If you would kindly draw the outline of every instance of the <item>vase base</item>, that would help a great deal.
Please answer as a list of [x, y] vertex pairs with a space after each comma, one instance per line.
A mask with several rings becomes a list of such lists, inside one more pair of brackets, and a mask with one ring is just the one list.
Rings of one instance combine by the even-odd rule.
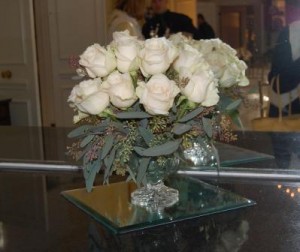
[[150, 211], [155, 211], [160, 210], [173, 205], [179, 201], [179, 191], [175, 189], [166, 186], [162, 183], [158, 183], [160, 184], [152, 185], [148, 185], [144, 187], [138, 189], [131, 193], [131, 203], [145, 208]]

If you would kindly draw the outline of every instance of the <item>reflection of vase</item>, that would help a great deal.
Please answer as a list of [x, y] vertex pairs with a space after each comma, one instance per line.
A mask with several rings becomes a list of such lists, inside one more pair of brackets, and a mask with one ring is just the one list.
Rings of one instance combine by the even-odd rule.
[[182, 162], [182, 166], [186, 168], [195, 169], [202, 169], [203, 167], [207, 168], [208, 167], [216, 167], [218, 166], [217, 159], [217, 154], [212, 145], [207, 139], [203, 138], [194, 138], [191, 142], [191, 147], [185, 149], [181, 149], [181, 153], [180, 154]]
[[[146, 171], [144, 183], [144, 186], [137, 189], [131, 195], [131, 200], [132, 204], [138, 205], [146, 208], [150, 211], [154, 211], [161, 210], [167, 207], [174, 205], [179, 199], [179, 194], [178, 190], [168, 187], [164, 185], [164, 179], [170, 174], [176, 171], [178, 166], [179, 162], [178, 158], [173, 155], [169, 157], [156, 157], [151, 158]], [[134, 169], [140, 165], [141, 159], [136, 156], [133, 156], [131, 164], [135, 165]]]

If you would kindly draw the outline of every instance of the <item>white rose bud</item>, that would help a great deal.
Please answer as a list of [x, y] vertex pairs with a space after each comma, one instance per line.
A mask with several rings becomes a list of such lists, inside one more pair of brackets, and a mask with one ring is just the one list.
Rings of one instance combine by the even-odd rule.
[[102, 48], [99, 44], [95, 44], [93, 45], [88, 47], [80, 57], [79, 64], [83, 66], [86, 70], [88, 74], [91, 78], [102, 77], [106, 76], [116, 68], [116, 60], [115, 56], [111, 50], [110, 49], [106, 50], [103, 46]]
[[163, 73], [169, 68], [171, 64], [177, 56], [178, 54], [177, 48], [173, 44], [172, 42], [163, 37], [161, 38], [154, 38], [146, 40], [144, 44], [144, 48], [140, 51], [139, 55], [141, 59], [141, 70], [144, 76], [147, 76], [156, 74]]
[[122, 74], [117, 71], [115, 71], [108, 76], [107, 80], [103, 83], [109, 94], [111, 103], [118, 108], [123, 109], [125, 109], [129, 107], [133, 104], [134, 104], [137, 99], [135, 92], [134, 86], [130, 75], [127, 73]]
[[180, 91], [176, 84], [173, 80], [170, 80], [163, 74], [152, 75], [151, 79], [147, 83], [143, 82], [139, 82], [136, 91], [137, 95], [139, 98], [145, 109], [149, 114], [156, 115], [168, 115], [170, 109], [173, 105], [175, 98]]
[[137, 38], [133, 36], [130, 36], [128, 30], [121, 32], [115, 32], [113, 35], [113, 41], [111, 44], [114, 49], [115, 49], [115, 53], [117, 60], [117, 69], [121, 72], [123, 73], [137, 70], [139, 67], [139, 61], [138, 54], [141, 48], [141, 46], [142, 42], [137, 40]]
[[189, 100], [200, 104], [204, 106], [211, 106], [216, 105], [219, 100], [217, 85], [216, 79], [215, 79], [212, 71], [202, 70], [204, 69], [200, 69], [194, 73], [189, 79], [187, 85], [183, 86], [181, 89], [182, 94], [186, 96]]
[[83, 81], [81, 82], [73, 88], [69, 97], [67, 101], [71, 103], [71, 107], [76, 107], [80, 111], [87, 114], [97, 115], [101, 113], [109, 104], [109, 95], [101, 89], [101, 79], [97, 78], [97, 79]]

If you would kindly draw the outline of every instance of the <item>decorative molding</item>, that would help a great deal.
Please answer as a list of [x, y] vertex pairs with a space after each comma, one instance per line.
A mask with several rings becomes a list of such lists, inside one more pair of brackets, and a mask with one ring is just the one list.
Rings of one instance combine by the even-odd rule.
[[[87, 18], [83, 17], [81, 22], [90, 22], [91, 24], [91, 29], [84, 29], [91, 32], [87, 34], [92, 36], [87, 36], [83, 37], [83, 41], [84, 40], [90, 41], [90, 43], [97, 41], [99, 32], [98, 30], [101, 23], [97, 24], [98, 20], [97, 16], [99, 15], [99, 10], [97, 11], [98, 6], [97, 3], [98, 0], [93, 0], [93, 2], [90, 1], [85, 3], [85, 5], [88, 5], [90, 10], [89, 12], [90, 14]], [[55, 0], [55, 22], [56, 26], [57, 46], [57, 52], [59, 60], [68, 61], [70, 54], [65, 52], [64, 51], [62, 47], [63, 43], [62, 43], [64, 38], [60, 35], [62, 34], [66, 34], [61, 30], [62, 28], [60, 24], [62, 23], [60, 19], [59, 13], [61, 13], [60, 9], [59, 8], [59, 2], [61, 5], [65, 1], [61, 1]], [[84, 44], [83, 47], [87, 46], [88, 45]], [[93, 28], [94, 31], [90, 31]], [[79, 52], [73, 52], [76, 53], [81, 53]], [[81, 1], [77, 1], [80, 2], [81, 4]], [[82, 38], [81, 40], [78, 41], [82, 41]], [[87, 20], [89, 21], [84, 21]], [[80, 35], [80, 30], [79, 33]]]
[[27, 80], [18, 80], [14, 81], [10, 80], [6, 80], [4, 83], [1, 79], [0, 81], [0, 87], [3, 91], [3, 89], [7, 90], [22, 91], [28, 91], [29, 87], [29, 84]]
[[[20, 122], [16, 124], [20, 125], [19, 124], [23, 126], [29, 126], [33, 125], [32, 110], [32, 105], [30, 100], [28, 99], [13, 99], [10, 106], [11, 107], [15, 106], [13, 105], [24, 104], [27, 114], [27, 122]], [[12, 123], [14, 123], [14, 116], [15, 116], [12, 112], [14, 111], [11, 111], [11, 115]]]
[[8, 64], [11, 65], [25, 65], [26, 63], [26, 41], [25, 30], [23, 29], [26, 29], [25, 24], [24, 14], [23, 10], [24, 10], [23, 0], [17, 0], [19, 1], [15, 2], [18, 6], [19, 18], [19, 28], [20, 32], [19, 33], [21, 37], [20, 41], [22, 41], [20, 46], [22, 51], [18, 60], [17, 59], [13, 60], [9, 59], [1, 59], [0, 57], [0, 65], [2, 65], [7, 66]]

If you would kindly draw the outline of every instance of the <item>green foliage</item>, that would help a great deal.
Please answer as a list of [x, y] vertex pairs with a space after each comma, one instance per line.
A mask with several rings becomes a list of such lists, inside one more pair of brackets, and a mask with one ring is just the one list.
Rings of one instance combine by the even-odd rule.
[[181, 141], [181, 139], [179, 140], [170, 141], [161, 145], [156, 146], [148, 148], [144, 148], [137, 146], [134, 147], [135, 152], [141, 156], [144, 157], [154, 157], [166, 155], [169, 155], [173, 153], [179, 148]]
[[237, 109], [240, 105], [242, 101], [241, 99], [238, 99], [234, 101], [228, 105], [227, 104], [226, 110], [228, 111], [237, 110]]
[[96, 127], [92, 125], [83, 125], [81, 126], [77, 128], [76, 128], [69, 133], [68, 136], [70, 138], [78, 137], [83, 135], [87, 133], [86, 132], [90, 129]]
[[213, 131], [212, 124], [212, 120], [208, 118], [204, 117], [202, 117], [203, 128], [205, 132], [209, 138], [212, 138]]
[[142, 119], [149, 118], [152, 116], [145, 112], [121, 112], [117, 114], [116, 113], [116, 117], [119, 119]]
[[[154, 116], [142, 111], [140, 106], [137, 102], [129, 109], [125, 111], [119, 112], [121, 110], [105, 110], [106, 119], [99, 120], [96, 125], [83, 125], [75, 129], [69, 133], [69, 137], [79, 139], [77, 146], [82, 150], [76, 153], [77, 159], [83, 159], [84, 174], [87, 190], [91, 191], [97, 174], [102, 169], [104, 177], [104, 183], [109, 183], [109, 179], [113, 172], [123, 175], [128, 174], [127, 181], [132, 180], [139, 185], [145, 183], [146, 177], [151, 159], [155, 159], [159, 167], [163, 167], [167, 165], [168, 160], [173, 159], [180, 147], [184, 149], [191, 148], [194, 138], [200, 138], [204, 137], [210, 139], [215, 137], [214, 127], [220, 115], [225, 113], [229, 115], [238, 123], [239, 119], [237, 110], [242, 100], [225, 96], [221, 94], [224, 98], [219, 104], [220, 113], [216, 113], [216, 107], [206, 108], [188, 100], [185, 96], [179, 96], [170, 111], [169, 115], [158, 115]], [[134, 155], [138, 155], [140, 158], [137, 164], [132, 165], [131, 160]], [[170, 70], [168, 73], [173, 78], [177, 78], [175, 72]], [[131, 76], [136, 83], [138, 77], [134, 72]], [[217, 154], [217, 149], [213, 149]]]
[[203, 107], [199, 107], [195, 109], [184, 116], [178, 120], [178, 122], [183, 123], [191, 120], [197, 116], [202, 112], [203, 112], [204, 108]]
[[80, 146], [81, 147], [83, 148], [84, 147], [88, 144], [93, 140], [95, 135], [88, 135], [81, 141]]
[[101, 155], [101, 159], [103, 159], [107, 156], [111, 149], [113, 145], [114, 141], [114, 136], [112, 135], [107, 135], [104, 140], [104, 144]]
[[150, 160], [150, 158], [141, 158], [139, 161], [139, 165], [137, 175], [136, 181], [138, 185], [140, 185], [144, 179], [146, 175], [147, 170]]
[[179, 123], [175, 124], [172, 130], [172, 132], [176, 135], [181, 135], [191, 130], [192, 126], [187, 124], [182, 124]]

